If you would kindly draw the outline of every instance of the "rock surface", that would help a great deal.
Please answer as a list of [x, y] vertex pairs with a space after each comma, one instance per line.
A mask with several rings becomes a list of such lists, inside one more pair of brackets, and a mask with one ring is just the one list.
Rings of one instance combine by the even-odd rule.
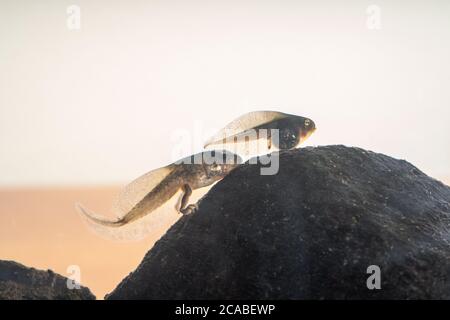
[[[326, 146], [289, 151], [280, 153], [280, 172], [273, 176], [260, 176], [259, 165], [243, 165], [213, 187], [203, 199], [197, 212], [181, 218], [156, 244], [146, 255], [138, 268], [121, 282], [107, 299], [264, 299], [450, 299], [450, 188], [426, 175], [408, 162], [360, 149], [341, 146]], [[381, 289], [368, 290], [366, 283], [368, 277], [367, 268], [372, 265], [380, 266], [381, 274]]]
[[50, 270], [44, 271], [26, 267], [16, 262], [0, 260], [0, 300], [51, 300], [55, 299], [60, 300], [92, 300], [96, 298], [87, 287], [83, 287], [71, 290], [67, 288], [67, 278], [55, 273]]

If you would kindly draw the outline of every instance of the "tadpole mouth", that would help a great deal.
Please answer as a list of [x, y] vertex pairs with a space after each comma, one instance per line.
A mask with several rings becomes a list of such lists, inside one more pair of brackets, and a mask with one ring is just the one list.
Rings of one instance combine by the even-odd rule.
[[301, 131], [301, 142], [304, 142], [306, 140], [315, 132], [317, 128], [315, 127], [308, 130], [305, 132], [306, 131]]

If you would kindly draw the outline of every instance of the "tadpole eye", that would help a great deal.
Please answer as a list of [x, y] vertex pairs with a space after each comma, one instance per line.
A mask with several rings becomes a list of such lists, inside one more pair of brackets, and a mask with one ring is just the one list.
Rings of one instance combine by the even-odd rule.
[[279, 141], [274, 141], [274, 145], [281, 150], [287, 149], [291, 149], [298, 145], [300, 138], [297, 130], [296, 130], [289, 128], [284, 128], [279, 130]]
[[304, 123], [305, 127], [309, 127], [311, 123], [312, 122], [308, 119], [305, 119]]

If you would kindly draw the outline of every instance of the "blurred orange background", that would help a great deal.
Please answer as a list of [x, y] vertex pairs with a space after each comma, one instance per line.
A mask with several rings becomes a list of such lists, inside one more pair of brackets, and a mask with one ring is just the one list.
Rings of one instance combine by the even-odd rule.
[[106, 293], [112, 291], [123, 278], [136, 268], [145, 254], [162, 233], [157, 232], [138, 242], [121, 243], [103, 239], [88, 229], [74, 208], [74, 204], [79, 201], [88, 205], [89, 208], [101, 213], [108, 213], [111, 206], [112, 200], [119, 188], [107, 187], [98, 188], [91, 187], [83, 188], [14, 189], [0, 190], [0, 260], [14, 260], [27, 266], [45, 270], [50, 269], [64, 276], [69, 276], [66, 269], [71, 265], [76, 265], [80, 267], [81, 273], [81, 284], [89, 287], [98, 299], [102, 299]]

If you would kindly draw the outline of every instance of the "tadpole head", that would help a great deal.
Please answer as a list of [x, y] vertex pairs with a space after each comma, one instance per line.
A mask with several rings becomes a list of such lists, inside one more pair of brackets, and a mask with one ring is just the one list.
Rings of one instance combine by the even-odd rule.
[[295, 117], [280, 120], [276, 125], [278, 130], [278, 136], [272, 136], [272, 142], [278, 149], [283, 150], [293, 149], [303, 142], [316, 130], [315, 123], [311, 119], [297, 116]]
[[314, 121], [308, 118], [304, 118], [303, 124], [301, 128], [300, 134], [301, 140], [300, 138], [300, 143], [304, 142], [307, 138], [308, 139], [311, 134], [315, 132], [316, 128]]

